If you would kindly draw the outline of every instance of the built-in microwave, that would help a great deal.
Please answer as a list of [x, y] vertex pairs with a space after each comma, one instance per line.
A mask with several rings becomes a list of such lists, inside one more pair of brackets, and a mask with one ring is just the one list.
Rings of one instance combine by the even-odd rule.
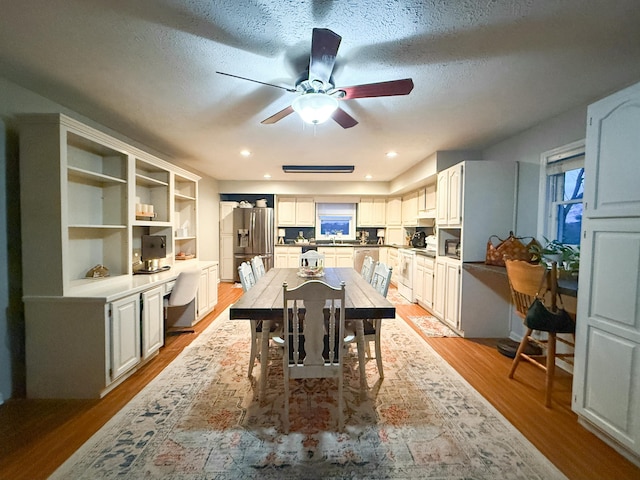
[[451, 257], [460, 258], [460, 241], [457, 239], [445, 239], [445, 252], [444, 250], [445, 255]]

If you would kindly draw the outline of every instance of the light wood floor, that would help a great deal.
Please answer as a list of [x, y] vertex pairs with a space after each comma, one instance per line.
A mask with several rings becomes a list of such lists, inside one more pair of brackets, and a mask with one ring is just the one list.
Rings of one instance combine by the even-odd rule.
[[[459, 338], [424, 338], [427, 342], [491, 403], [570, 479], [640, 479], [640, 470], [578, 424], [576, 416], [570, 409], [571, 377], [566, 374], [560, 374], [556, 383], [553, 408], [545, 408], [543, 402], [543, 373], [528, 364], [519, 365], [514, 381], [507, 378], [511, 360], [499, 354], [493, 341], [477, 341]], [[214, 312], [196, 325], [196, 334], [168, 337], [166, 345], [157, 357], [101, 400], [37, 400], [11, 399], [0, 407], [0, 480], [42, 479], [47, 477], [167, 365], [207, 326], [224, 310], [242, 294], [242, 290], [227, 284], [221, 284], [219, 290], [219, 303]], [[410, 315], [426, 315], [425, 310], [416, 305], [397, 305], [397, 312], [404, 318]]]

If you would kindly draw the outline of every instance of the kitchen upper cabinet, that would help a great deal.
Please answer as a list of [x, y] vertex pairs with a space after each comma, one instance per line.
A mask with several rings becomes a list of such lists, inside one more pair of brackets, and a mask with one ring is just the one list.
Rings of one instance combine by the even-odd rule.
[[640, 283], [637, 267], [640, 263], [640, 138], [640, 87], [639, 83], [595, 103], [588, 108], [587, 134], [586, 139], [583, 235], [581, 246], [572, 406], [585, 426], [611, 443], [624, 455], [640, 463], [640, 422], [638, 413], [640, 404], [640, 310], [637, 305], [640, 294]]
[[447, 226], [460, 226], [462, 219], [462, 186], [463, 164], [461, 163], [450, 168], [438, 174], [437, 185], [437, 222], [440, 227]]
[[436, 218], [436, 206], [437, 202], [436, 193], [436, 182], [423, 188], [418, 191], [418, 218]]
[[386, 200], [383, 198], [361, 198], [358, 207], [358, 222], [357, 220], [358, 227], [384, 227], [386, 223]]
[[407, 226], [417, 226], [418, 222], [418, 192], [416, 191], [408, 194], [402, 197], [402, 225]]
[[315, 200], [311, 197], [280, 197], [277, 202], [278, 226], [312, 227], [315, 226]]
[[402, 198], [398, 197], [393, 198], [388, 198], [386, 201], [386, 226], [402, 226]]
[[307, 226], [311, 227], [315, 226], [315, 203], [313, 198], [305, 198], [298, 197], [296, 200], [296, 226], [301, 226], [299, 227]]

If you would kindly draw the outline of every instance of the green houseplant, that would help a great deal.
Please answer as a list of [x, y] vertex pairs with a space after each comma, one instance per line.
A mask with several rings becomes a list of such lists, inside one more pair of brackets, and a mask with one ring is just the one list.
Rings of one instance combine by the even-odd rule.
[[532, 261], [537, 261], [541, 263], [556, 261], [560, 269], [568, 270], [572, 272], [577, 272], [579, 268], [579, 255], [580, 257], [579, 247], [574, 247], [571, 245], [565, 244], [557, 240], [550, 241], [545, 237], [543, 237], [546, 243], [544, 246], [537, 244], [532, 245], [530, 249], [532, 256]]

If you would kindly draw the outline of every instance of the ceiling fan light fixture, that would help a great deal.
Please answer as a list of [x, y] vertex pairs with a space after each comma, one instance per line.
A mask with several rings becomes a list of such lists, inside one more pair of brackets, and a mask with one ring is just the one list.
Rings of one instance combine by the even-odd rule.
[[315, 124], [323, 123], [330, 118], [333, 113], [338, 107], [338, 100], [335, 98], [324, 93], [306, 93], [295, 98], [292, 103], [293, 110], [297, 112], [306, 123]]

